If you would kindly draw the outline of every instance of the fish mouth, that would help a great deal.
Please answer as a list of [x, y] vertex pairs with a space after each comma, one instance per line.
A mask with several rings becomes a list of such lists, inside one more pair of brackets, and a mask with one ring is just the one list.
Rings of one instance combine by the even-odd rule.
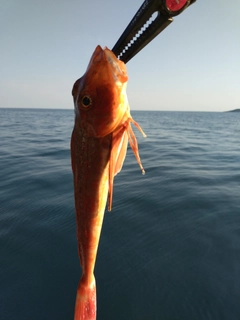
[[114, 53], [106, 47], [103, 50], [106, 61], [107, 60], [109, 67], [111, 70], [115, 81], [117, 80], [123, 83], [127, 81], [128, 79], [126, 67], [126, 65], [116, 57]]
[[123, 83], [127, 82], [128, 78], [127, 74], [126, 65], [116, 57], [112, 51], [106, 47], [102, 48], [99, 44], [95, 50], [90, 61], [87, 71], [91, 66], [99, 64], [98, 65], [103, 68], [104, 68], [104, 73], [105, 71], [108, 75], [108, 76], [112, 77], [115, 83], [119, 81]]

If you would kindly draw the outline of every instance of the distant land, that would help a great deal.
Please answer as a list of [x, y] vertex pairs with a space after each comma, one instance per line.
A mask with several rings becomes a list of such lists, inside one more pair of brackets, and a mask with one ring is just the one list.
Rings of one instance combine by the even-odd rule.
[[233, 109], [235, 110], [230, 110], [226, 112], [240, 112], [240, 109]]

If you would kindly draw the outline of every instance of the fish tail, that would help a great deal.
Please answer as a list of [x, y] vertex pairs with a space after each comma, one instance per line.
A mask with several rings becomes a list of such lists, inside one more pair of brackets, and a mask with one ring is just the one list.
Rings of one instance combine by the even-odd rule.
[[96, 288], [95, 279], [93, 275], [93, 281], [89, 284], [87, 284], [81, 279], [78, 286], [76, 300], [74, 318], [74, 320], [96, 320]]

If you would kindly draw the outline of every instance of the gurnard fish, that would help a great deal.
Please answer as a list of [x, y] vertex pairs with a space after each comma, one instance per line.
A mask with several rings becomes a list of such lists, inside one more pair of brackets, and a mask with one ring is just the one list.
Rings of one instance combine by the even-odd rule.
[[82, 272], [81, 278], [77, 290], [74, 320], [96, 320], [96, 287], [94, 273], [94, 268], [106, 204], [108, 201], [108, 210], [110, 211], [112, 206], [113, 184], [114, 177], [121, 169], [126, 155], [128, 140], [144, 175], [144, 170], [139, 156], [137, 140], [131, 126], [131, 122], [145, 135], [138, 123], [131, 118], [126, 92], [126, 87], [128, 78], [126, 66], [122, 61], [118, 60], [111, 50], [97, 46], [91, 58], [85, 74], [75, 82], [72, 92], [75, 111], [75, 122], [71, 139], [71, 156], [74, 186], [74, 192], [77, 228], [78, 250]]

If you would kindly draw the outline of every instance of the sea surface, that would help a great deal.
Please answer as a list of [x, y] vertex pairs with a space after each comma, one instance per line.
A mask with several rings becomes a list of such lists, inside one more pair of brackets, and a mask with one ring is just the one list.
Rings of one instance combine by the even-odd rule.
[[[115, 179], [112, 212], [106, 211], [95, 271], [97, 284], [98, 320], [240, 320], [240, 113], [132, 111], [133, 118], [141, 125], [148, 138], [144, 138], [136, 131], [140, 154], [146, 172], [143, 176], [130, 148], [122, 170]], [[75, 115], [71, 110], [0, 109], [0, 320], [73, 320], [76, 291], [81, 272], [77, 251], [76, 231], [72, 175], [70, 163], [70, 139]]]

